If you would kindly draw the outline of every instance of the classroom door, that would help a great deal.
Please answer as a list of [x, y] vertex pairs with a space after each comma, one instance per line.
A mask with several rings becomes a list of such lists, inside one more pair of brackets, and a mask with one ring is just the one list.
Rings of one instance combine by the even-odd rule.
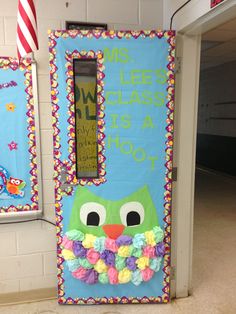
[[58, 248], [58, 295], [59, 303], [69, 304], [134, 303], [155, 303], [168, 302], [169, 298], [171, 197], [174, 95], [174, 32], [142, 31], [138, 32], [126, 31], [71, 31], [52, 31], [49, 36], [54, 138], [55, 187], [57, 222]]

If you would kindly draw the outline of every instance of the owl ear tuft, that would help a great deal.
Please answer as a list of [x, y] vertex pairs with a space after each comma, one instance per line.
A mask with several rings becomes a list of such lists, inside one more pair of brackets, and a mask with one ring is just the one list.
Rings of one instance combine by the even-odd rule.
[[145, 184], [127, 197], [125, 199], [129, 197], [130, 198], [139, 196], [138, 197], [138, 199], [140, 195], [141, 196], [145, 195], [151, 197], [149, 190], [149, 188], [147, 184]]
[[140, 188], [135, 192], [137, 193], [146, 193], [150, 194], [148, 185], [146, 184]]

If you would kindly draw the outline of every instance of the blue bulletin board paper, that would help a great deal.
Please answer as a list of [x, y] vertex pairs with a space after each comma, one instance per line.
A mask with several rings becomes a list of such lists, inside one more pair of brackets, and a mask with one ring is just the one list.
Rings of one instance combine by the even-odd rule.
[[[174, 94], [174, 32], [143, 31], [139, 32], [89, 31], [54, 31], [49, 35], [54, 137], [56, 211], [58, 219], [58, 263], [59, 279], [58, 283], [59, 303], [72, 304], [130, 303], [152, 303], [169, 302], [170, 243], [170, 218]], [[73, 84], [73, 58], [96, 58], [98, 63], [97, 83], [98, 99], [98, 125], [99, 179], [77, 179], [75, 173], [75, 138]], [[84, 221], [82, 212], [87, 205], [86, 201], [96, 203], [99, 209], [95, 209], [100, 216], [100, 224], [95, 228]], [[127, 213], [131, 205], [135, 205], [136, 214], [128, 212], [139, 219], [137, 223], [129, 224]], [[61, 185], [61, 170], [66, 168], [68, 189], [64, 191]], [[102, 221], [104, 211], [106, 218]]]
[[34, 113], [33, 108], [32, 85], [30, 60], [24, 60], [19, 63], [18, 60], [11, 58], [0, 58], [0, 95], [1, 103], [0, 110], [1, 122], [0, 126], [2, 137], [0, 144], [0, 213], [35, 210], [38, 210], [38, 199], [37, 182], [36, 165]]

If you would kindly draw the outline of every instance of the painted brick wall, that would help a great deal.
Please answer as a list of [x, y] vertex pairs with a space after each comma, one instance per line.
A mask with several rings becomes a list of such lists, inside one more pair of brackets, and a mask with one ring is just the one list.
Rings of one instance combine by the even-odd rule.
[[[109, 29], [149, 29], [162, 28], [163, 20], [163, 0], [70, 0], [67, 9], [65, 0], [49, 0], [45, 1], [35, 0], [38, 17], [39, 39], [40, 50], [34, 54], [38, 64], [39, 103], [41, 126], [42, 158], [43, 190], [44, 194], [43, 200], [45, 217], [54, 221], [54, 200], [53, 179], [52, 134], [49, 77], [48, 55], [47, 30], [64, 28], [65, 20], [71, 20], [108, 23]], [[56, 287], [56, 243], [55, 228], [43, 222], [34, 222], [30, 223], [6, 225], [0, 226], [0, 293], [6, 293], [52, 287]], [[0, 0], [0, 56], [16, 56], [16, 28], [17, 0]]]

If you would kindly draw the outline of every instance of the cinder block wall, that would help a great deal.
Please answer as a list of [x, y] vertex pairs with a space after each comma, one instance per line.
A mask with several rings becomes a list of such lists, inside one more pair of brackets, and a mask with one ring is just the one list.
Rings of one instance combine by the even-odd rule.
[[[44, 197], [43, 201], [45, 217], [55, 222], [54, 208], [53, 161], [52, 150], [53, 146], [52, 138], [49, 74], [47, 29], [63, 29], [66, 20], [108, 23], [109, 29], [149, 29], [162, 28], [163, 22], [163, 0], [69, 0], [67, 8], [65, 0], [35, 0], [38, 19], [39, 51], [34, 54], [38, 64], [39, 103], [41, 127], [42, 159], [43, 189]], [[0, 294], [52, 287], [56, 287], [56, 241], [55, 228], [43, 222], [32, 222], [19, 224], [5, 225], [0, 225]], [[0, 0], [0, 56], [16, 56], [16, 30], [17, 0]]]

